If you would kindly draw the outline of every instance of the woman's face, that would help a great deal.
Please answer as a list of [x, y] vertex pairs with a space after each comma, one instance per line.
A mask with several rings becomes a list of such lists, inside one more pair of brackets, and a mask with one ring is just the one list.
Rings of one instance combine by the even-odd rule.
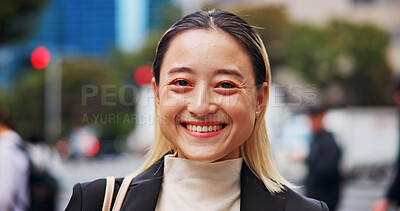
[[229, 34], [220, 30], [210, 30], [192, 29], [179, 34], [172, 40], [166, 53], [161, 67], [159, 84], [157, 87], [153, 79], [153, 87], [159, 114], [159, 126], [164, 136], [177, 148], [178, 157], [187, 158], [194, 161], [209, 162], [240, 157], [239, 152], [239, 146], [243, 144], [253, 131], [256, 115], [256, 111], [260, 111], [265, 103], [268, 89], [266, 82], [260, 92], [255, 89], [255, 80], [251, 61], [244, 48]]

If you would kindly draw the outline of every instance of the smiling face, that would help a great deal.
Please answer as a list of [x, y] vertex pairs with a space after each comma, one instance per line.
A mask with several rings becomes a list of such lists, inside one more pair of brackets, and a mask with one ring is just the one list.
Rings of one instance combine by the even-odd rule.
[[155, 80], [152, 82], [159, 114], [159, 126], [164, 136], [177, 148], [178, 157], [187, 158], [195, 161], [210, 162], [240, 157], [239, 148], [247, 139], [253, 131], [256, 115], [256, 111], [261, 111], [267, 98], [268, 87], [265, 82], [262, 89], [256, 90], [253, 68], [250, 58], [244, 48], [229, 34], [220, 30], [191, 29], [183, 32], [173, 38], [164, 57], [161, 67], [159, 84], [155, 85]]

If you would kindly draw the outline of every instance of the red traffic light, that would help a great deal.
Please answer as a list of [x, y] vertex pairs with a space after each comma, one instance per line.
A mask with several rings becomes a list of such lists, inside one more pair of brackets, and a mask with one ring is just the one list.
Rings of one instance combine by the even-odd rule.
[[40, 70], [38, 69], [43, 69], [47, 67], [50, 62], [51, 58], [51, 57], [50, 53], [46, 47], [42, 46], [35, 48], [31, 55], [31, 63], [34, 68]]
[[134, 74], [134, 77], [136, 82], [139, 86], [143, 86], [147, 85], [151, 83], [151, 79], [153, 78], [152, 68], [150, 66], [144, 65], [138, 68]]

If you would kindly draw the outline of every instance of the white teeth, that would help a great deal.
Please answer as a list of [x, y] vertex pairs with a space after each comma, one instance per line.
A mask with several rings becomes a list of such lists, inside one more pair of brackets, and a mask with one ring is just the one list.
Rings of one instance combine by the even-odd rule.
[[221, 129], [222, 129], [222, 125], [216, 125], [204, 126], [200, 126], [188, 124], [186, 124], [186, 128], [190, 131], [199, 132], [208, 132], [217, 131]]

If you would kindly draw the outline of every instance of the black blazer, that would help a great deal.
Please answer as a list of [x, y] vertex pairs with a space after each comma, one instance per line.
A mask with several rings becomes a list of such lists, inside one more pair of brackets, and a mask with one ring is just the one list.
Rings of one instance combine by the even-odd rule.
[[[304, 197], [287, 188], [281, 193], [272, 195], [265, 187], [263, 183], [254, 175], [244, 161], [241, 172], [241, 193], [240, 210], [245, 211], [325, 211], [329, 210], [324, 202]], [[164, 162], [163, 157], [148, 169], [133, 179], [131, 183], [120, 211], [136, 210], [141, 211], [151, 211], [155, 210], [162, 182]], [[86, 183], [79, 183], [74, 186], [72, 196], [66, 209], [68, 211], [94, 211], [101, 210], [105, 192], [105, 178]], [[112, 205], [113, 206], [117, 193], [122, 182], [123, 177], [116, 180]]]

